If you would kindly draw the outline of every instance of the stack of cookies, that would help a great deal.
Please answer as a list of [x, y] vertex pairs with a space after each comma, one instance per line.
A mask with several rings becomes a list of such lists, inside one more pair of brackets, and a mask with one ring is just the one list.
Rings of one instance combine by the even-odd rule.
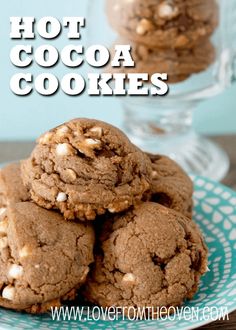
[[186, 298], [191, 299], [197, 289], [200, 278], [207, 270], [207, 250], [200, 232], [192, 219], [192, 196], [193, 188], [191, 180], [175, 162], [164, 156], [146, 154], [139, 149], [118, 129], [101, 121], [86, 119], [75, 119], [51, 130], [39, 138], [37, 144], [29, 158], [19, 163], [8, 165], [0, 171], [0, 306], [32, 313], [41, 313], [68, 300], [75, 300], [78, 295], [88, 302], [104, 307], [110, 306], [125, 307], [145, 307], [177, 306], [182, 304]]
[[120, 37], [115, 44], [130, 44], [132, 47], [132, 55], [136, 65], [135, 68], [120, 68], [130, 73], [147, 73], [151, 75], [157, 72], [164, 72], [168, 73], [169, 81], [173, 83], [183, 81], [193, 74], [206, 70], [214, 60], [215, 56], [215, 50], [210, 40], [211, 36], [218, 24], [218, 8], [216, 0], [125, 0], [106, 0], [106, 7], [107, 16], [111, 26], [117, 31]]

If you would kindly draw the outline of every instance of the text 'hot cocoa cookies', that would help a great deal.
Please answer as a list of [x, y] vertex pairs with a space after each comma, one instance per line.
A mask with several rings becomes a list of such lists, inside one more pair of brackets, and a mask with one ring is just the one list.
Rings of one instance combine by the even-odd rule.
[[[116, 45], [113, 56], [105, 45], [92, 45], [86, 48], [83, 44], [68, 44], [60, 50], [49, 43], [35, 47], [29, 44], [18, 44], [13, 46], [10, 52], [10, 60], [13, 65], [18, 68], [25, 69], [35, 65], [45, 70], [36, 76], [29, 72], [19, 72], [14, 74], [10, 80], [10, 88], [14, 94], [21, 96], [26, 96], [35, 91], [41, 95], [46, 96], [51, 96], [61, 90], [67, 95], [74, 96], [79, 96], [85, 91], [90, 95], [145, 95], [160, 96], [164, 95], [168, 92], [167, 77], [167, 73], [156, 72], [151, 75], [142, 73], [119, 74], [105, 73], [90, 73], [85, 77], [77, 72], [68, 72], [60, 80], [56, 74], [46, 71], [56, 66], [59, 62], [67, 68], [79, 69], [85, 63], [94, 68], [101, 68], [109, 63], [113, 67], [133, 67], [135, 64], [131, 55], [131, 48], [129, 44], [120, 45]], [[66, 30], [68, 39], [81, 39], [81, 28], [85, 27], [85, 17], [63, 17], [62, 22], [57, 18], [50, 16], [45, 16], [36, 21], [35, 17], [10, 17], [10, 23], [11, 31], [9, 35], [11, 39], [17, 40], [26, 39], [35, 39], [37, 34], [41, 38], [51, 41], [60, 36], [62, 29]], [[151, 84], [150, 88], [143, 86], [148, 80]]]

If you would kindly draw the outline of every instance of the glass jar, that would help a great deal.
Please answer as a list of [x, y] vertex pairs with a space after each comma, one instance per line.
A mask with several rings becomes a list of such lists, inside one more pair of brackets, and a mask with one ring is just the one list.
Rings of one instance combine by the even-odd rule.
[[112, 48], [113, 44], [128, 44], [132, 46], [132, 54], [137, 68], [126, 68], [127, 72], [149, 73], [166, 72], [169, 76], [169, 93], [164, 97], [149, 96], [141, 97], [122, 97], [121, 101], [124, 109], [124, 119], [123, 128], [132, 141], [144, 150], [149, 152], [166, 154], [175, 160], [190, 173], [207, 176], [217, 180], [222, 179], [228, 170], [229, 161], [224, 151], [208, 140], [198, 135], [193, 131], [192, 124], [193, 110], [199, 102], [212, 97], [224, 91], [234, 81], [236, 45], [236, 0], [230, 0], [132, 0], [90, 0], [87, 23], [89, 44], [102, 44]]

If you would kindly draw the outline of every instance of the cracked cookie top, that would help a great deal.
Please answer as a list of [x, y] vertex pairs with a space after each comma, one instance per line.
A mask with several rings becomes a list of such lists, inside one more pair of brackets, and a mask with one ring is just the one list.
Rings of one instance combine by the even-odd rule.
[[100, 121], [87, 119], [75, 119], [49, 131], [40, 138], [29, 159], [22, 162], [22, 179], [29, 189], [33, 200], [42, 207], [50, 209], [59, 209], [66, 219], [94, 220], [97, 215], [103, 214], [107, 211], [114, 213], [124, 211], [141, 200], [144, 193], [150, 188], [151, 174], [151, 163], [149, 158], [135, 146], [129, 140], [120, 130], [106, 123]]
[[43, 209], [33, 203], [27, 202], [14, 204], [8, 207], [6, 211], [0, 216], [0, 306], [20, 310], [25, 310], [29, 312], [43, 312], [52, 305], [59, 304], [62, 299], [70, 299], [73, 294], [73, 290], [77, 289], [85, 280], [89, 270], [89, 266], [93, 261], [93, 256], [94, 234], [92, 227], [87, 224], [67, 222], [63, 220], [62, 216], [56, 212]]
[[122, 215], [117, 215], [105, 221], [101, 229], [99, 242], [95, 254], [95, 261], [83, 291], [84, 295], [88, 301], [102, 306], [139, 307], [177, 306], [183, 303], [184, 299], [192, 297], [196, 291], [200, 277], [207, 269], [207, 250], [199, 230], [194, 223], [179, 213], [155, 203], [146, 202], [141, 204], [132, 210]]

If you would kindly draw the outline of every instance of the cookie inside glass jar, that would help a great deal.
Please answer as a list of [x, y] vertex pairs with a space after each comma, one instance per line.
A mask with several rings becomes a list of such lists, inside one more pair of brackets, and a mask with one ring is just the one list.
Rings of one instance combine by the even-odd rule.
[[218, 8], [216, 0], [203, 1], [205, 0], [193, 0], [189, 1], [179, 0], [148, 0], [144, 1], [140, 0], [107, 0], [106, 5], [106, 10], [108, 19], [111, 25], [118, 34], [138, 43], [143, 44], [149, 47], [164, 48], [191, 48], [204, 39], [209, 37], [214, 31], [218, 23]]
[[182, 0], [150, 0], [146, 1], [138, 0], [107, 0], [106, 5], [106, 11], [109, 23], [119, 36], [115, 43], [130, 44], [132, 47], [132, 55], [135, 62], [135, 68], [121, 68], [120, 71], [134, 73], [148, 73], [151, 75], [157, 72], [166, 72], [168, 75], [168, 83], [178, 83], [184, 81], [192, 75], [206, 70], [215, 61], [215, 49], [211, 42], [211, 37], [217, 27], [219, 18], [218, 7], [216, 0], [211, 0], [207, 1], [199, 0], [186, 1]]

